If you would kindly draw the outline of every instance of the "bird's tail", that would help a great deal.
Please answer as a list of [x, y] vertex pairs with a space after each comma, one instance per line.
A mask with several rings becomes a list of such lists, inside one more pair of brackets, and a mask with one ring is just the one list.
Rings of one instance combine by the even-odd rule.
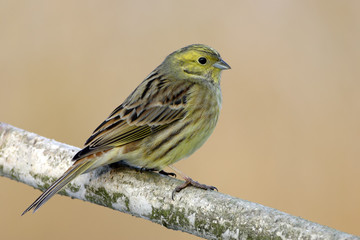
[[79, 175], [83, 173], [90, 168], [93, 164], [93, 160], [87, 159], [89, 158], [83, 158], [85, 159], [81, 159], [76, 162], [58, 179], [44, 192], [21, 214], [23, 215], [33, 209], [33, 212], [37, 211], [41, 206], [45, 203], [54, 195], [58, 192], [66, 185], [72, 180]]

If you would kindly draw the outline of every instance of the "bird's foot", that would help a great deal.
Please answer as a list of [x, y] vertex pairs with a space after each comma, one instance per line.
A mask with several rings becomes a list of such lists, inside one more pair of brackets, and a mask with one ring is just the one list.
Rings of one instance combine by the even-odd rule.
[[189, 177], [184, 177], [185, 181], [184, 183], [178, 186], [173, 190], [172, 194], [172, 198], [174, 201], [174, 198], [175, 194], [188, 187], [188, 186], [192, 186], [198, 188], [206, 190], [214, 190], [218, 191], [218, 189], [216, 187], [203, 184], [199, 183], [200, 182], [195, 181]]

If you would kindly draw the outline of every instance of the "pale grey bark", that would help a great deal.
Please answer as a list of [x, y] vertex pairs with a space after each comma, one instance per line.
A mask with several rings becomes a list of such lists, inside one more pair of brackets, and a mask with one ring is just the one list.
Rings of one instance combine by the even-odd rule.
[[[124, 167], [114, 169], [104, 167], [90, 173], [82, 175], [69, 184], [60, 194], [65, 195], [101, 205], [158, 223], [168, 228], [182, 231], [209, 239], [360, 239], [359, 237], [349, 234], [281, 212], [277, 210], [220, 193], [192, 188], [188, 188], [175, 196], [175, 200], [171, 200], [171, 192], [180, 182], [179, 180], [149, 172], [143, 173]], [[0, 123], [0, 175], [16, 180], [40, 189], [44, 190], [72, 164], [71, 159], [78, 149], [74, 147], [27, 132], [4, 123]], [[19, 206], [19, 213], [24, 209]]]

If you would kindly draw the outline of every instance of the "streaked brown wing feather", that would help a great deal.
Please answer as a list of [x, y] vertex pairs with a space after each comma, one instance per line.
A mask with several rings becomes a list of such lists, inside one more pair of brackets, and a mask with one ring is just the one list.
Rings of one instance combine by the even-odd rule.
[[194, 84], [184, 81], [169, 81], [152, 72], [147, 79], [143, 81], [125, 101], [111, 113], [107, 119], [97, 127], [85, 144], [85, 148], [83, 149], [74, 156], [73, 160], [77, 160], [97, 152], [125, 145], [132, 142], [142, 139], [150, 135], [160, 131], [166, 128], [176, 121], [183, 118], [186, 114], [185, 106], [187, 102], [188, 93]]

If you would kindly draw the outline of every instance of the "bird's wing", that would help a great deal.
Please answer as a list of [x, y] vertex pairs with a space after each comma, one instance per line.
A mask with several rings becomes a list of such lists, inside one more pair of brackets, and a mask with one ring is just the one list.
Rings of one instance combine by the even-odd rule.
[[85, 148], [80, 151], [74, 156], [73, 160], [78, 160], [94, 153], [116, 147], [119, 147], [144, 138], [166, 128], [173, 123], [186, 116], [186, 111], [185, 109], [193, 83], [184, 81], [170, 81], [159, 76], [155, 73], [151, 73], [134, 91], [121, 105], [114, 110], [106, 120], [97, 127], [85, 144]]

